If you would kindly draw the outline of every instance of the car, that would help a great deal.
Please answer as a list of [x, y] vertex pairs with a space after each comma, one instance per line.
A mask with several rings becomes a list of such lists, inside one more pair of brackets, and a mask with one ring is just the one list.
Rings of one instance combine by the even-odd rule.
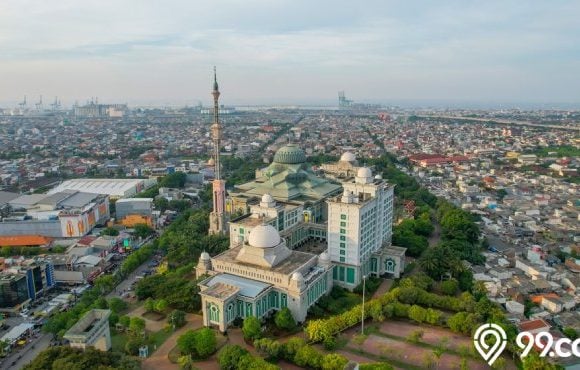
[[488, 249], [488, 251], [495, 253], [498, 253], [499, 252], [498, 249], [492, 246], [491, 245]]

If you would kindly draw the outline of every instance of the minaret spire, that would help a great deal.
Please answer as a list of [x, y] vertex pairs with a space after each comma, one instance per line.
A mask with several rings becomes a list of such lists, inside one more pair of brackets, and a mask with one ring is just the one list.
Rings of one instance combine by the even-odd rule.
[[211, 126], [211, 132], [213, 144], [213, 156], [215, 168], [215, 178], [212, 185], [213, 193], [213, 210], [210, 215], [210, 234], [227, 234], [228, 230], [227, 222], [225, 212], [225, 181], [221, 177], [221, 163], [220, 159], [221, 137], [222, 132], [219, 120], [219, 98], [220, 94], [217, 79], [216, 67], [214, 65], [214, 81], [212, 94], [214, 101], [214, 108], [213, 123]]
[[214, 65], [214, 80], [213, 89], [212, 93], [214, 101], [214, 118], [212, 126], [212, 137], [214, 146], [214, 150], [213, 157], [214, 155], [215, 173], [215, 179], [220, 180], [221, 178], [220, 158], [221, 134], [221, 128], [219, 120], [219, 98], [220, 94], [217, 79], [216, 67]]

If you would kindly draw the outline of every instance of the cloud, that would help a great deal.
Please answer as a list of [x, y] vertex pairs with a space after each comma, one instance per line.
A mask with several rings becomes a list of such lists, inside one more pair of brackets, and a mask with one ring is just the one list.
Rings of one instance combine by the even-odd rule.
[[351, 1], [224, 1], [202, 2], [167, 0], [163, 2], [143, 0], [60, 1], [4, 0], [0, 3], [0, 60], [0, 100], [13, 100], [15, 95], [41, 93], [75, 97], [106, 95], [114, 99], [185, 100], [188, 96], [206, 99], [208, 74], [212, 65], [217, 64], [222, 76], [232, 82], [229, 97], [234, 101], [270, 100], [282, 102], [286, 99], [295, 101], [333, 99], [337, 89], [345, 90], [355, 99], [429, 98], [512, 99], [580, 99], [577, 89], [580, 27], [575, 17], [580, 11], [580, 4], [575, 2], [438, 1], [368, 1], [362, 6]]

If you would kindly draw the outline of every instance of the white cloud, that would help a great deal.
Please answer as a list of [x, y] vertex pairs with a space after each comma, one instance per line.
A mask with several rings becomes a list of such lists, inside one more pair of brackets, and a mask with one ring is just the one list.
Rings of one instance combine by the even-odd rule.
[[61, 1], [47, 0], [1, 0], [0, 8], [0, 100], [12, 100], [25, 93], [81, 97], [100, 95], [118, 99], [182, 100], [188, 97], [207, 99], [208, 70], [217, 63], [230, 90], [228, 96], [232, 101], [277, 100], [334, 99], [336, 89], [346, 89], [355, 98], [448, 98], [467, 97], [473, 99], [579, 99], [577, 85], [580, 81], [577, 69], [580, 29], [576, 16], [580, 11], [580, 3], [510, 2], [497, 1], [477, 2], [455, 1], [436, 2], [370, 1], [363, 6], [348, 1], [216, 1], [210, 2], [167, 0], [163, 2], [139, 0], [116, 1], [110, 0]]

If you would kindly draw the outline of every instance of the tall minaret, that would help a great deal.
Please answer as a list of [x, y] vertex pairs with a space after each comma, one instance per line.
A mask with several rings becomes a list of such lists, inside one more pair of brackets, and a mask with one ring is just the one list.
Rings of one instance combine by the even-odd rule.
[[213, 157], [215, 165], [215, 178], [213, 182], [213, 210], [210, 214], [210, 221], [209, 234], [227, 234], [228, 230], [225, 213], [225, 181], [221, 179], [220, 155], [221, 141], [221, 127], [219, 121], [219, 104], [218, 102], [220, 94], [217, 81], [217, 76], [215, 66], [214, 67], [214, 82], [212, 94], [214, 101], [214, 119], [211, 128], [211, 132], [214, 148]]

